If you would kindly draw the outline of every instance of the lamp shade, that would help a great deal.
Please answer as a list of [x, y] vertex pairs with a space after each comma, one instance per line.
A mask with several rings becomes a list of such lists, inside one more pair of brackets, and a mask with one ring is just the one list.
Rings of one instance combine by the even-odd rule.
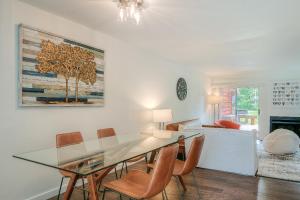
[[153, 110], [153, 122], [167, 122], [172, 121], [172, 110], [170, 109], [160, 109], [158, 110]]
[[208, 104], [220, 104], [222, 101], [222, 97], [217, 95], [209, 95], [208, 94], [207, 99]]

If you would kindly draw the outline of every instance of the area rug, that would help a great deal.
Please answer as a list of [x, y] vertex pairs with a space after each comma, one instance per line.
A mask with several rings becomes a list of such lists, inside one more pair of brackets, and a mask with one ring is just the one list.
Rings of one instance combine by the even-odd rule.
[[257, 144], [258, 160], [258, 170], [257, 175], [260, 176], [275, 178], [287, 180], [300, 182], [300, 150], [296, 153], [295, 154], [283, 155], [274, 155], [270, 154], [264, 150], [262, 143], [263, 142], [258, 142]]

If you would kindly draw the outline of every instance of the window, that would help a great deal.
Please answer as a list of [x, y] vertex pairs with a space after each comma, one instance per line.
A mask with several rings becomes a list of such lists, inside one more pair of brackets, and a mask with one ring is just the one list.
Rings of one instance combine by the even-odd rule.
[[255, 129], [258, 130], [259, 110], [259, 88], [242, 87], [244, 88], [223, 88], [219, 90], [220, 94], [222, 97], [222, 102], [220, 106], [220, 118], [237, 122], [237, 123], [241, 124], [241, 129], [246, 130], [251, 130]]

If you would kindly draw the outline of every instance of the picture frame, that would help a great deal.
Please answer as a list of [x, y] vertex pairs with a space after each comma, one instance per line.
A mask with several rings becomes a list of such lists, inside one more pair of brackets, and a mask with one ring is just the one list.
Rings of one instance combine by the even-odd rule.
[[104, 80], [105, 70], [105, 51], [95, 47], [45, 31], [22, 24], [18, 25], [19, 47], [19, 106], [23, 107], [30, 106], [34, 107], [45, 106], [72, 106], [76, 107], [89, 106], [96, 106], [103, 107], [105, 94]]

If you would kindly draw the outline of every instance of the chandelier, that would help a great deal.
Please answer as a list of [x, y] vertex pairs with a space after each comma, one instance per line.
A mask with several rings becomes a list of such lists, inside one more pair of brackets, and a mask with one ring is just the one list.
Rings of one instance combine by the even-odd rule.
[[125, 22], [128, 20], [134, 20], [138, 26], [139, 22], [140, 24], [141, 16], [141, 12], [143, 4], [143, 0], [119, 0], [118, 6], [120, 10], [119, 13], [120, 20], [123, 22]]

